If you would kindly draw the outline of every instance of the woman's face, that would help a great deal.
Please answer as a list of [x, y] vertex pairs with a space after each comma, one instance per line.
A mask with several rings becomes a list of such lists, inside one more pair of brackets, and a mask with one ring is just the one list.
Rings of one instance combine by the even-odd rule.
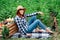
[[22, 9], [19, 11], [22, 16], [24, 14], [24, 10]]

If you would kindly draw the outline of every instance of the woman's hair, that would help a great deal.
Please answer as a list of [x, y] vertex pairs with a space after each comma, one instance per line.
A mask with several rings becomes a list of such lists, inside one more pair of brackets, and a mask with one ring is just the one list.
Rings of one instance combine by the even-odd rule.
[[22, 16], [19, 11], [22, 10], [24, 10], [24, 13], [25, 13], [25, 9], [21, 9], [17, 10], [17, 11], [16, 15], [21, 16], [25, 17], [24, 16], [24, 14]]

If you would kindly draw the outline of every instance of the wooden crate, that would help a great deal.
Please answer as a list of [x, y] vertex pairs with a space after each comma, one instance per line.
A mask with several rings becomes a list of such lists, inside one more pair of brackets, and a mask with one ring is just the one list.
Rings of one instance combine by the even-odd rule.
[[[18, 28], [16, 24], [14, 23], [6, 26], [9, 28], [9, 38], [11, 36], [18, 31]], [[2, 27], [0, 27], [0, 37], [2, 37]]]

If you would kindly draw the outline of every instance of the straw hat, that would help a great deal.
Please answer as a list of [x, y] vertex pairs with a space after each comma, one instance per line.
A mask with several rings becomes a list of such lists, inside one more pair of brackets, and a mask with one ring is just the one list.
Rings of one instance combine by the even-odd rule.
[[22, 6], [20, 4], [17, 8], [17, 10], [22, 9], [26, 9]]

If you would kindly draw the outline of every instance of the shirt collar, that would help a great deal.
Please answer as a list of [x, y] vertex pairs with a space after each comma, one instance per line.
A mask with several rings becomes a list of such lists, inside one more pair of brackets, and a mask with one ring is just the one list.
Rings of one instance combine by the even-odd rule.
[[[18, 15], [15, 16], [21, 19], [26, 18], [24, 17], [20, 18]], [[24, 16], [25, 16], [25, 15], [24, 14]]]

